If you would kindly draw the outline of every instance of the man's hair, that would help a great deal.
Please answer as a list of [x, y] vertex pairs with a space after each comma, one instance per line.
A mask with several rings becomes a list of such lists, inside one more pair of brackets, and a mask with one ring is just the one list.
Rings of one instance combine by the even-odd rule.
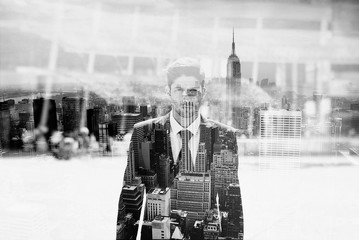
[[196, 78], [200, 83], [203, 88], [204, 84], [204, 75], [201, 71], [200, 66], [200, 62], [195, 59], [187, 57], [181, 57], [183, 58], [179, 58], [170, 64], [168, 66], [166, 70], [167, 74], [167, 83], [170, 88], [171, 86], [175, 79], [176, 79], [184, 75], [185, 76], [192, 76]]

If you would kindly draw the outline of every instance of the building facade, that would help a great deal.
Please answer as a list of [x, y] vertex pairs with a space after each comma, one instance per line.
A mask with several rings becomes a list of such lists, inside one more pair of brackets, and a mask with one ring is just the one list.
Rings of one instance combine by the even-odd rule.
[[2, 143], [3, 148], [5, 148], [9, 147], [10, 143], [10, 111], [9, 106], [7, 102], [0, 102], [0, 140]]
[[199, 219], [203, 219], [206, 211], [210, 209], [211, 203], [211, 179], [209, 173], [181, 173], [175, 178], [173, 187], [171, 189], [171, 210], [177, 210], [187, 211], [188, 217], [189, 225], [193, 224], [195, 220]]
[[260, 168], [278, 168], [280, 169], [295, 168], [300, 167], [301, 141], [301, 135], [302, 113], [301, 111], [273, 110], [260, 110], [260, 126], [259, 149]]
[[152, 188], [147, 194], [147, 204], [146, 202], [147, 208], [147, 220], [152, 220], [157, 216], [161, 215], [162, 216], [169, 216], [170, 212], [170, 192], [169, 188], [164, 189], [158, 188]]
[[84, 98], [79, 98], [65, 97], [62, 99], [63, 119], [63, 128], [64, 132], [72, 132], [80, 129], [82, 118], [82, 112], [84, 107]]
[[34, 99], [33, 102], [34, 120], [35, 128], [38, 128], [41, 124], [46, 127], [48, 131], [45, 135], [46, 135], [48, 139], [54, 131], [57, 131], [57, 120], [56, 105], [55, 100], [51, 99], [45, 99], [42, 98], [38, 99]]

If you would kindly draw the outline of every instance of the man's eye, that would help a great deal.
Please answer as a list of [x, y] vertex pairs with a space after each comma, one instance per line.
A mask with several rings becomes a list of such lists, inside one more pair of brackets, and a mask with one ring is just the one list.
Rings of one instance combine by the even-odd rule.
[[190, 89], [186, 92], [190, 95], [197, 95], [198, 91], [197, 89]]

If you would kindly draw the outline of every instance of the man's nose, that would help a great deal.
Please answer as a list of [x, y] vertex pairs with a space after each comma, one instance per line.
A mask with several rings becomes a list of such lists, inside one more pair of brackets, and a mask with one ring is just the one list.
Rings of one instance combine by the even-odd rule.
[[186, 88], [184, 91], [183, 89], [182, 96], [188, 96], [188, 93]]

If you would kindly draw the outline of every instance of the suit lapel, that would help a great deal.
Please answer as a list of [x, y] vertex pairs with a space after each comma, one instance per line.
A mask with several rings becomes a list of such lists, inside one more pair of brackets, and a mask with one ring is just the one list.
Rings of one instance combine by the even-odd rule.
[[167, 144], [168, 148], [167, 146], [168, 151], [167, 154], [169, 155], [170, 159], [173, 159], [172, 147], [171, 142], [171, 135], [170, 137], [171, 130], [169, 114], [168, 115], [164, 120], [163, 125], [164, 123], [164, 129], [166, 130], [167, 136]]

